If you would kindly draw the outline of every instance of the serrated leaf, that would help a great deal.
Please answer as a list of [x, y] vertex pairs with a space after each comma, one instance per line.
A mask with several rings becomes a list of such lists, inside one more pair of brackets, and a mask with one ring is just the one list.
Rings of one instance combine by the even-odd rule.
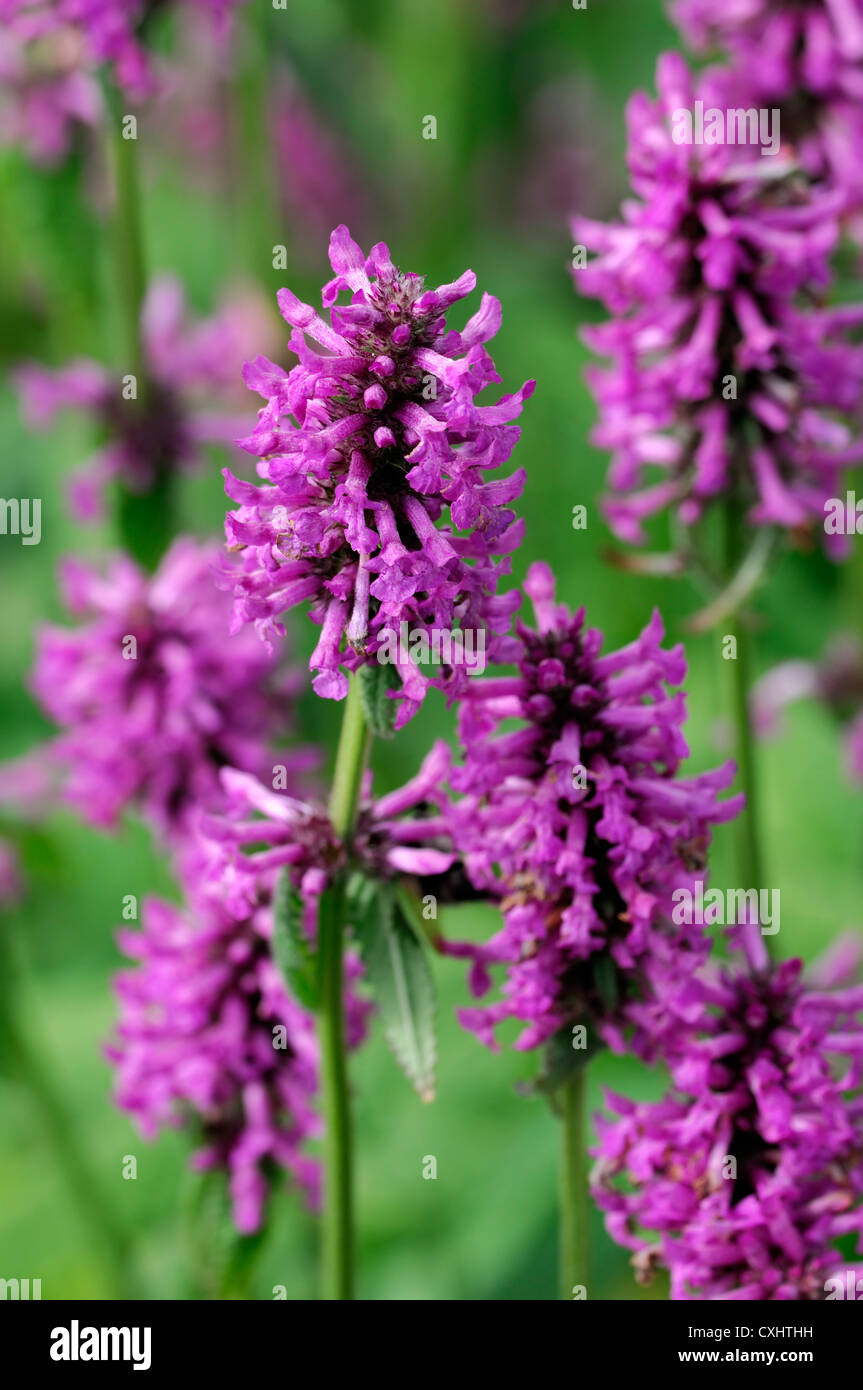
[[398, 702], [388, 697], [390, 678], [388, 665], [373, 661], [362, 666], [358, 671], [360, 696], [364, 715], [369, 728], [376, 737], [388, 739], [393, 737], [395, 721], [398, 710]]
[[187, 1213], [187, 1224], [191, 1256], [199, 1291], [211, 1300], [228, 1300], [238, 1297], [248, 1298], [246, 1286], [251, 1278], [265, 1239], [266, 1223], [255, 1233], [244, 1235], [238, 1232], [234, 1224], [226, 1174], [217, 1168], [205, 1172], [196, 1180]]
[[435, 985], [426, 952], [388, 885], [367, 885], [364, 891], [356, 896], [355, 930], [388, 1045], [421, 1099], [428, 1102], [434, 1098], [435, 1070], [437, 1050], [435, 1025], [437, 1008]]
[[305, 1006], [313, 1010], [318, 1007], [319, 999], [315, 956], [305, 932], [303, 922], [303, 904], [301, 896], [291, 882], [286, 868], [279, 877], [273, 901], [273, 954], [277, 965], [291, 993]]
[[236, 1234], [232, 1223], [230, 1203], [225, 1175], [220, 1170], [207, 1170], [194, 1184], [187, 1217], [189, 1238], [194, 1274], [206, 1299], [217, 1299], [231, 1259], [231, 1253]]

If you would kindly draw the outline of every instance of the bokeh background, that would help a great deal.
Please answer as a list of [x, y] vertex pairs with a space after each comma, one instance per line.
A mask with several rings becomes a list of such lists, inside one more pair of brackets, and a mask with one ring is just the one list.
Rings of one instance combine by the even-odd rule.
[[[658, 604], [676, 641], [701, 598], [684, 581], [636, 579], [607, 564], [608, 533], [596, 507], [607, 460], [587, 443], [593, 416], [578, 328], [598, 311], [572, 291], [567, 211], [609, 216], [625, 192], [623, 103], [634, 88], [651, 84], [657, 53], [678, 43], [658, 0], [592, 0], [582, 12], [561, 0], [326, 0], [274, 10], [268, 0], [249, 0], [226, 64], [191, 29], [166, 22], [154, 27], [154, 42], [183, 66], [169, 101], [139, 112], [146, 256], [150, 270], [178, 272], [196, 311], [207, 313], [230, 283], [256, 283], [271, 304], [277, 344], [288, 336], [275, 311], [275, 291], [284, 283], [312, 302], [325, 278], [328, 229], [344, 219], [364, 246], [386, 239], [397, 263], [438, 284], [470, 268], [504, 306], [503, 328], [492, 349], [507, 391], [535, 376], [515, 461], [526, 467], [526, 543], [515, 564], [516, 583], [534, 558], [552, 563], [565, 601], [583, 605], [611, 643], [628, 642]], [[537, 1060], [506, 1048], [495, 1057], [459, 1028], [454, 1010], [468, 998], [461, 964], [437, 961], [441, 997], [439, 1099], [421, 1106], [376, 1035], [354, 1058], [360, 1227], [360, 1296], [372, 1299], [534, 1300], [555, 1297], [556, 1127], [543, 1100], [519, 1094]], [[189, 1296], [195, 1253], [187, 1139], [181, 1131], [146, 1145], [110, 1101], [110, 1072], [100, 1053], [114, 1019], [109, 980], [121, 962], [114, 938], [124, 894], [175, 891], [143, 827], [130, 820], [116, 836], [95, 834], [60, 807], [37, 825], [16, 823], [0, 809], [0, 831], [21, 853], [29, 890], [3, 927], [20, 979], [28, 1034], [95, 1173], [99, 1191], [130, 1235], [142, 1291], [154, 1300]], [[23, 357], [59, 363], [76, 354], [114, 360], [119, 330], [104, 217], [104, 177], [98, 141], [88, 140], [57, 170], [35, 170], [17, 150], [0, 150], [0, 348], [4, 373]], [[784, 736], [760, 749], [768, 883], [782, 891], [782, 952], [812, 958], [841, 928], [861, 923], [862, 802], [843, 776], [835, 726], [821, 709], [803, 705], [792, 711]], [[113, 543], [110, 526], [82, 529], [69, 519], [63, 481], [97, 443], [87, 422], [70, 414], [47, 436], [25, 430], [11, 383], [0, 388], [0, 494], [43, 498], [42, 542], [37, 548], [0, 536], [0, 758], [17, 758], [50, 732], [26, 689], [36, 626], [61, 619], [54, 574], [60, 555], [99, 553]], [[0, 1076], [0, 1276], [42, 1277], [43, 1298], [115, 1297], [98, 1245], [70, 1196], [68, 1171], [6, 1058]], [[784, 556], [759, 598], [758, 669], [790, 656], [812, 657], [854, 613], [835, 567], [811, 554]], [[247, 1293], [261, 1299], [282, 1283], [291, 1299], [315, 1296], [315, 1220], [283, 1190]], [[724, 757], [722, 664], [715, 636], [689, 638], [689, 735], [695, 771]], [[376, 745], [373, 766], [380, 788], [400, 783], [435, 736], [450, 737], [451, 719], [435, 695], [395, 743]], [[665, 1295], [662, 1282], [642, 1291], [594, 1214], [591, 1297], [627, 1300]], [[204, 537], [221, 530], [223, 454], [213, 449], [209, 469], [181, 485], [182, 527]], [[607, 1087], [645, 1096], [660, 1093], [662, 1076], [604, 1055], [591, 1066], [592, 1110]], [[333, 746], [339, 710], [306, 696], [301, 736]], [[442, 923], [451, 934], [492, 930], [493, 916], [463, 908]], [[716, 884], [733, 884], [728, 827], [718, 835], [712, 870]], [[291, 650], [305, 662], [316, 632], [299, 617], [291, 626]], [[572, 508], [582, 502], [590, 511], [587, 531], [572, 530]], [[288, 246], [288, 271], [272, 270], [272, 246]], [[438, 1180], [422, 1180], [423, 1156], [438, 1158]], [[120, 1176], [126, 1154], [138, 1156], [137, 1181]], [[421, 138], [427, 115], [437, 119], [437, 140]]]

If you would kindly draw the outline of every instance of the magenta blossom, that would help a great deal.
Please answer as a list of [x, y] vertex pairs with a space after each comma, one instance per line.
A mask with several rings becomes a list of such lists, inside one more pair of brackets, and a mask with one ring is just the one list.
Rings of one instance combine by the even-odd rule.
[[[318, 1050], [312, 1016], [289, 995], [273, 959], [273, 905], [280, 874], [286, 873], [302, 904], [304, 925], [311, 945], [316, 935], [320, 895], [345, 858], [323, 811], [298, 798], [292, 769], [286, 792], [275, 792], [247, 774], [229, 767], [222, 770], [221, 814], [197, 816], [194, 833], [182, 845], [178, 866], [189, 906], [187, 912], [154, 900], [146, 906], [143, 932], [123, 931], [120, 944], [140, 965], [117, 979], [121, 1018], [108, 1055], [115, 1064], [117, 1102], [133, 1114], [147, 1138], [196, 1114], [206, 1143], [195, 1159], [197, 1166], [228, 1171], [236, 1225], [242, 1233], [258, 1229], [275, 1171], [287, 1169], [315, 1203], [318, 1195], [318, 1169], [305, 1152], [305, 1141], [320, 1134], [315, 1105], [318, 1080]], [[363, 1042], [370, 1005], [357, 997], [353, 985], [362, 972], [355, 953], [346, 956], [345, 1027], [349, 1047]]]
[[286, 994], [256, 920], [239, 921], [213, 907], [203, 918], [185, 913], [173, 905], [153, 898], [145, 904], [142, 932], [123, 931], [119, 943], [138, 966], [119, 975], [116, 986], [120, 1009], [116, 1040], [107, 1051], [116, 1068], [116, 1102], [133, 1115], [145, 1137], [152, 1140], [163, 1126], [180, 1124], [197, 1114], [205, 1146], [194, 1156], [197, 1168], [225, 1168], [229, 1174], [235, 1225], [244, 1234], [260, 1227], [273, 1166], [289, 1171], [314, 1202], [318, 1194], [318, 1169], [302, 1146], [320, 1130], [314, 1107], [317, 1084], [317, 1050], [313, 1019]]
[[[210, 893], [207, 877], [192, 890], [192, 904], [186, 912], [153, 898], [145, 905], [142, 931], [122, 931], [119, 943], [138, 966], [120, 975], [115, 983], [121, 1010], [115, 1039], [107, 1051], [116, 1068], [116, 1102], [133, 1115], [145, 1137], [153, 1139], [161, 1128], [197, 1119], [204, 1146], [195, 1153], [195, 1167], [227, 1171], [235, 1225], [242, 1234], [258, 1230], [276, 1173], [286, 1170], [315, 1205], [320, 1191], [317, 1164], [305, 1151], [306, 1142], [321, 1132], [315, 1106], [318, 1081], [318, 1050], [313, 1019], [287, 992], [271, 955], [272, 917], [269, 888], [260, 880], [239, 907]], [[367, 1009], [348, 986], [346, 1005], [348, 1041], [354, 1047], [364, 1038]], [[360, 973], [356, 958], [347, 958], [348, 981]], [[205, 861], [210, 875], [218, 848], [211, 846]]]
[[[220, 775], [224, 793], [222, 814], [198, 817], [197, 832], [184, 845], [179, 862], [190, 905], [188, 914], [156, 900], [146, 906], [143, 932], [123, 932], [120, 944], [140, 965], [119, 977], [120, 1022], [109, 1055], [117, 1068], [117, 1102], [135, 1116], [146, 1137], [194, 1112], [201, 1123], [206, 1147], [196, 1157], [197, 1165], [228, 1170], [237, 1228], [246, 1233], [259, 1227], [274, 1167], [288, 1169], [315, 1199], [318, 1173], [304, 1152], [304, 1141], [320, 1132], [314, 1109], [318, 1057], [312, 1018], [288, 995], [272, 958], [273, 902], [280, 875], [286, 874], [298, 895], [310, 948], [315, 947], [321, 893], [345, 865], [345, 855], [322, 808], [291, 794], [274, 791], [249, 775], [227, 767]], [[449, 758], [445, 745], [436, 745], [411, 783], [375, 801], [366, 780], [350, 862], [378, 880], [403, 876], [443, 878], [455, 863], [439, 811]], [[370, 1005], [357, 997], [352, 986], [362, 972], [355, 953], [346, 955], [346, 1028], [349, 1047], [363, 1042]]]
[[176, 278], [164, 275], [152, 283], [142, 310], [141, 333], [147, 381], [130, 387], [130, 377], [89, 359], [78, 359], [57, 370], [26, 363], [15, 374], [28, 424], [35, 428], [50, 426], [61, 408], [79, 408], [89, 413], [108, 440], [75, 479], [72, 498], [76, 513], [88, 519], [99, 515], [102, 489], [114, 478], [136, 494], [151, 492], [163, 474], [202, 463], [205, 444], [231, 445], [246, 421], [224, 409], [225, 397], [230, 404], [239, 366], [251, 343], [270, 331], [268, 313], [255, 292], [242, 291], [226, 301], [212, 318], [196, 323], [188, 322], [182, 286]]
[[103, 108], [97, 78], [87, 67], [80, 37], [73, 28], [60, 28], [42, 37], [31, 38], [26, 28], [11, 20], [0, 30], [0, 144], [22, 146], [37, 165], [54, 165], [65, 156], [80, 129], [97, 125]]
[[[225, 857], [217, 861], [214, 889], [223, 900], [238, 905], [248, 900], [248, 892], [256, 893], [261, 874], [285, 868], [299, 880], [307, 910], [306, 921], [310, 940], [316, 934], [317, 902], [331, 876], [345, 867], [345, 852], [334, 833], [323, 807], [310, 800], [274, 791], [249, 774], [227, 767], [220, 775], [226, 802], [223, 812], [203, 818], [202, 828], [209, 840], [222, 846]], [[379, 798], [373, 798], [370, 773], [365, 776], [350, 852], [350, 864], [376, 882], [407, 876], [446, 886], [457, 864], [445, 815], [445, 785], [449, 769], [449, 754], [445, 744], [435, 743], [415, 777], [400, 788]]]
[[863, 67], [863, 3], [859, 0], [781, 0], [728, 0], [720, 6], [711, 0], [670, 0], [671, 16], [698, 49], [707, 49], [718, 44], [728, 49], [749, 71], [750, 80], [761, 90], [777, 98], [788, 97], [801, 87], [814, 95], [839, 90], [852, 99], [860, 98]]
[[670, 1270], [672, 1299], [804, 1300], [825, 1298], [830, 1279], [848, 1266], [836, 1246], [841, 1237], [856, 1235], [858, 1253], [863, 1252], [863, 1026], [863, 987], [808, 987], [801, 983], [799, 960], [770, 967], [762, 952], [756, 969], [712, 970], [691, 978], [668, 1007], [677, 1019], [667, 1039], [673, 1090], [659, 1102], [638, 1104], [617, 1096], [607, 1097], [614, 1118], [600, 1118], [596, 1168], [591, 1185], [613, 1238], [634, 1252], [633, 1264], [645, 1280], [657, 1265]]
[[723, 0], [671, 0], [670, 13], [687, 37], [702, 52], [718, 46], [727, 50], [748, 92], [747, 105], [779, 107], [786, 139], [792, 143], [805, 169], [815, 177], [827, 179], [844, 194], [851, 211], [859, 209], [863, 192], [859, 155], [863, 127], [863, 0]]
[[134, 803], [166, 833], [184, 830], [198, 807], [220, 803], [219, 769], [227, 763], [265, 775], [272, 765], [266, 741], [278, 724], [282, 702], [264, 688], [275, 662], [250, 632], [228, 636], [230, 603], [212, 580], [218, 551], [189, 539], [176, 540], [151, 579], [126, 557], [116, 557], [104, 576], [74, 561], [66, 564], [63, 577], [67, 606], [82, 622], [77, 628], [47, 628], [41, 632], [32, 683], [43, 709], [63, 730], [50, 747], [51, 760], [62, 765], [66, 799], [91, 823], [112, 827], [123, 808]]
[[621, 1046], [620, 1011], [646, 968], [665, 974], [676, 961], [687, 970], [708, 948], [701, 927], [671, 927], [672, 893], [703, 875], [712, 826], [736, 815], [743, 798], [716, 799], [733, 777], [733, 764], [687, 779], [677, 775], [688, 751], [681, 729], [685, 716], [685, 695], [667, 688], [681, 684], [687, 672], [682, 648], [662, 649], [663, 628], [657, 613], [633, 644], [603, 655], [601, 634], [554, 600], [554, 580], [547, 565], [534, 564], [523, 587], [535, 606], [537, 628], [518, 625], [518, 674], [473, 681], [462, 705], [460, 731], [464, 760], [452, 783], [464, 796], [449, 812], [454, 842], [474, 886], [502, 905], [504, 927], [485, 945], [448, 943], [446, 951], [474, 959], [473, 990], [481, 995], [489, 987], [488, 964], [508, 966], [502, 999], [488, 1007], [464, 1011], [463, 1022], [491, 1044], [495, 1025], [512, 1017], [527, 1024], [516, 1046], [531, 1049], [572, 1023], [593, 1022], [612, 1045]]
[[683, 528], [693, 527], [715, 499], [725, 498], [746, 511], [750, 525], [822, 531], [825, 499], [837, 495], [844, 468], [861, 459], [862, 445], [841, 417], [859, 408], [863, 359], [852, 335], [863, 320], [861, 305], [824, 308], [817, 299], [829, 284], [829, 257], [837, 242], [841, 195], [800, 181], [783, 149], [766, 157], [758, 146], [685, 143], [686, 127], [679, 113], [693, 110], [696, 99], [723, 112], [742, 104], [725, 74], [707, 74], [697, 86], [681, 57], [668, 53], [658, 62], [658, 101], [638, 93], [627, 108], [634, 198], [625, 204], [623, 222], [607, 225], [576, 218], [573, 235], [599, 255], [574, 276], [581, 291], [602, 300], [614, 315], [610, 322], [585, 331], [586, 341], [612, 364], [589, 375], [601, 411], [594, 442], [613, 453], [606, 515], [619, 538], [639, 545], [645, 518], [668, 509]]
[[[59, 32], [73, 32], [84, 50], [88, 64], [94, 69], [103, 64], [109, 65], [113, 79], [129, 96], [139, 99], [151, 95], [156, 87], [148, 55], [141, 36], [142, 26], [161, 5], [161, 0], [0, 0], [0, 20], [33, 39], [51, 38]], [[205, 14], [223, 39], [227, 37], [231, 15], [246, 0], [171, 0], [171, 8], [184, 7]]]
[[[244, 447], [261, 458], [262, 487], [226, 475], [228, 493], [240, 506], [226, 518], [229, 545], [243, 551], [241, 576], [236, 586], [236, 622], [252, 621], [265, 637], [285, 631], [277, 619], [287, 610], [305, 602], [323, 631], [311, 660], [317, 694], [342, 699], [349, 685], [345, 673], [368, 661], [405, 622], [409, 631], [484, 634], [490, 652], [509, 626], [514, 596], [496, 597], [496, 586], [523, 531], [507, 505], [521, 494], [523, 473], [490, 482], [484, 475], [507, 461], [520, 433], [512, 424], [534, 384], [492, 405], [476, 405], [475, 397], [498, 377], [484, 344], [497, 332], [501, 318], [500, 303], [488, 294], [462, 332], [446, 329], [445, 312], [475, 287], [472, 271], [436, 290], [425, 290], [422, 278], [396, 270], [381, 242], [366, 257], [342, 226], [331, 237], [330, 258], [336, 277], [322, 290], [329, 323], [285, 288], [278, 294], [281, 311], [294, 330], [289, 344], [300, 360], [289, 373], [261, 356], [247, 366], [244, 378], [268, 401]], [[419, 707], [428, 683], [410, 658], [394, 662], [401, 681], [400, 724]], [[451, 691], [464, 688], [464, 668], [445, 668], [442, 679]]]

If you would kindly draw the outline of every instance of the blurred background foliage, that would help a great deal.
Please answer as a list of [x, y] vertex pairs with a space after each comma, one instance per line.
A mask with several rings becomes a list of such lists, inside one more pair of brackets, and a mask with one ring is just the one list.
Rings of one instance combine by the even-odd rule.
[[[586, 442], [595, 411], [582, 378], [587, 356], [577, 329], [598, 311], [572, 292], [567, 210], [607, 217], [625, 194], [623, 103], [634, 88], [651, 85], [657, 53], [676, 42], [658, 0], [591, 0], [583, 12], [560, 0], [325, 0], [274, 10], [268, 0], [249, 0], [226, 74], [215, 77], [206, 52], [165, 22], [154, 40], [184, 62], [177, 102], [206, 89], [226, 127], [215, 149], [202, 151], [173, 109], [138, 111], [149, 269], [179, 272], [195, 309], [208, 313], [227, 284], [254, 279], [270, 299], [279, 343], [288, 336], [275, 311], [275, 290], [284, 283], [312, 302], [327, 279], [327, 227], [345, 219], [364, 246], [386, 239], [398, 265], [425, 273], [431, 285], [453, 279], [468, 265], [504, 306], [503, 328], [492, 348], [506, 391], [536, 377], [514, 462], [526, 467], [526, 543], [513, 568], [516, 583], [534, 558], [554, 566], [562, 600], [583, 605], [613, 645], [630, 640], [658, 604], [675, 641], [700, 600], [684, 581], [635, 579], [607, 565], [609, 535], [596, 507], [607, 460]], [[359, 1152], [360, 1296], [373, 1299], [517, 1300], [555, 1297], [556, 1133], [544, 1102], [517, 1094], [537, 1059], [510, 1050], [492, 1056], [458, 1027], [454, 1010], [468, 999], [462, 964], [437, 962], [441, 998], [439, 1096], [431, 1107], [419, 1104], [377, 1035], [352, 1061]], [[110, 1102], [110, 1074], [100, 1052], [114, 1017], [108, 981], [120, 962], [113, 935], [125, 893], [175, 892], [143, 826], [130, 822], [114, 837], [91, 832], [60, 808], [38, 827], [0, 822], [22, 854], [29, 892], [9, 923], [31, 1039], [70, 1113], [104, 1195], [131, 1234], [144, 1293], [161, 1300], [190, 1291], [188, 1140], [181, 1131], [146, 1145]], [[116, 360], [119, 331], [102, 213], [104, 176], [99, 145], [85, 144], [58, 170], [34, 170], [18, 152], [0, 151], [0, 349], [4, 370], [26, 356], [58, 363], [76, 354]], [[761, 748], [768, 882], [782, 891], [782, 953], [812, 957], [843, 927], [858, 924], [863, 834], [860, 799], [843, 780], [835, 728], [819, 708], [794, 709], [782, 739]], [[49, 732], [26, 689], [36, 625], [61, 618], [55, 582], [56, 561], [69, 552], [95, 555], [114, 542], [109, 526], [82, 529], [68, 518], [63, 480], [96, 445], [84, 420], [70, 414], [47, 436], [27, 433], [8, 380], [0, 390], [2, 496], [42, 496], [44, 532], [38, 548], [1, 537], [0, 758], [17, 757]], [[44, 1299], [117, 1296], [28, 1097], [4, 1069], [0, 1134], [0, 1275], [42, 1278]], [[787, 656], [816, 656], [846, 615], [837, 571], [818, 555], [786, 555], [759, 597], [758, 670]], [[304, 208], [289, 167], [275, 152], [274, 114], [285, 92], [298, 93], [342, 160], [343, 188]], [[315, 1221], [283, 1190], [248, 1293], [264, 1299], [281, 1283], [291, 1299], [315, 1294]], [[688, 638], [690, 737], [695, 771], [726, 755], [719, 637]], [[376, 785], [396, 786], [452, 721], [434, 696], [397, 741], [374, 748]], [[182, 526], [204, 537], [221, 529], [223, 457], [213, 450], [210, 470], [182, 483]], [[662, 1283], [642, 1291], [594, 1214], [592, 1298], [663, 1297]], [[603, 1056], [591, 1067], [592, 1110], [601, 1104], [603, 1087], [656, 1096], [664, 1079], [629, 1061]], [[302, 736], [333, 745], [339, 709], [308, 695], [302, 701]], [[449, 934], [492, 931], [494, 914], [461, 908], [443, 921]], [[711, 867], [715, 884], [734, 884], [727, 827], [718, 836]], [[306, 662], [316, 631], [297, 618], [289, 639], [296, 658]], [[288, 246], [288, 271], [272, 270], [272, 246]], [[588, 530], [572, 530], [572, 508], [589, 507]], [[138, 1158], [137, 1181], [120, 1176], [127, 1153]], [[421, 1178], [425, 1155], [438, 1158], [437, 1181]], [[427, 115], [437, 119], [437, 140], [421, 138]]]

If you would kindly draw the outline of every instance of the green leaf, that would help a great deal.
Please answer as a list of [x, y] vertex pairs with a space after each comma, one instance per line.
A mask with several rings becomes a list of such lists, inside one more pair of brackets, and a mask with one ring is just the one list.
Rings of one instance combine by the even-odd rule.
[[396, 1059], [422, 1100], [430, 1101], [434, 1098], [436, 1054], [436, 1020], [437, 1004], [435, 986], [426, 951], [406, 917], [389, 885], [374, 885], [367, 882], [353, 896], [356, 910], [352, 920], [388, 1044]]
[[226, 1175], [221, 1170], [210, 1170], [196, 1178], [192, 1186], [185, 1219], [193, 1279], [197, 1293], [209, 1300], [249, 1299], [248, 1291], [266, 1236], [266, 1221], [258, 1232], [248, 1235], [239, 1234], [234, 1225]]
[[231, 1253], [236, 1234], [232, 1223], [230, 1202], [225, 1174], [218, 1170], [208, 1170], [193, 1182], [186, 1218], [186, 1224], [192, 1277], [205, 1299], [218, 1300], [223, 1281], [231, 1260]]
[[414, 932], [420, 942], [436, 949], [442, 937], [435, 920], [425, 920], [422, 914], [422, 906], [415, 880], [403, 879], [396, 882], [394, 888], [396, 900], [406, 923]]
[[362, 666], [358, 672], [360, 695], [364, 715], [369, 728], [376, 737], [388, 739], [393, 737], [395, 720], [398, 709], [398, 701], [388, 698], [390, 679], [390, 666], [375, 661]]
[[290, 881], [288, 870], [284, 869], [279, 878], [274, 896], [273, 933], [273, 952], [276, 963], [290, 991], [305, 1006], [313, 1010], [318, 1007], [319, 1001], [315, 955], [304, 930], [302, 897]]

